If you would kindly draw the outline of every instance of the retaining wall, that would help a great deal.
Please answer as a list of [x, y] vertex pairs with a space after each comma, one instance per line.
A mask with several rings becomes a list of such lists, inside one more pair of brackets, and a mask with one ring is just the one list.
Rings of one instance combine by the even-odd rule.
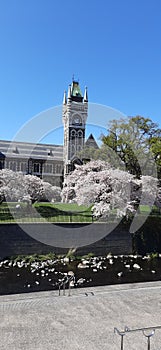
[[92, 252], [97, 255], [101, 255], [111, 253], [116, 255], [125, 254], [130, 254], [132, 251], [132, 237], [128, 230], [127, 225], [120, 224], [110, 232], [111, 228], [109, 225], [103, 223], [91, 224], [56, 224], [58, 225], [44, 223], [38, 224], [31, 223], [21, 224], [22, 225], [14, 224], [0, 224], [0, 258], [2, 258], [16, 255], [37, 254], [45, 254], [50, 252], [54, 252], [57, 254], [63, 254], [68, 252], [69, 248], [76, 248], [76, 254], [84, 255]]

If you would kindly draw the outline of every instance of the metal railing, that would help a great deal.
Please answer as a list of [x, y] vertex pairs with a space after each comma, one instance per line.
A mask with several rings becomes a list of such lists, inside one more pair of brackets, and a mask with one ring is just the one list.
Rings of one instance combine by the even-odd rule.
[[120, 349], [123, 350], [124, 350], [124, 336], [128, 334], [126, 333], [138, 332], [142, 332], [143, 336], [145, 336], [147, 340], [147, 350], [150, 350], [151, 348], [151, 339], [155, 334], [155, 330], [157, 329], [161, 329], [161, 326], [147, 327], [142, 328], [130, 329], [129, 327], [125, 326], [123, 331], [119, 331], [115, 326], [114, 331], [114, 333], [117, 333], [121, 338], [121, 345]]
[[65, 296], [66, 288], [66, 284], [68, 287], [68, 296], [71, 296], [71, 282], [74, 281], [75, 281], [75, 277], [73, 272], [71, 271], [69, 271], [67, 276], [64, 277], [58, 284], [59, 292], [59, 296], [61, 296], [61, 287], [63, 291], [63, 296]]

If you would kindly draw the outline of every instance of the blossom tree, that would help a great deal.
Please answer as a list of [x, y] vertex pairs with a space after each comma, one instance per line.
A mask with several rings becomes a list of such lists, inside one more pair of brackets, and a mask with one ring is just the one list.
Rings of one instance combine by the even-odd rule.
[[24, 201], [30, 204], [34, 203], [34, 202], [42, 200], [46, 200], [56, 202], [60, 201], [61, 197], [60, 198], [61, 189], [48, 183], [37, 177], [33, 175], [24, 175], [20, 172], [13, 172], [12, 170], [4, 169], [0, 171], [0, 204], [6, 199], [8, 201]]
[[61, 200], [61, 191], [60, 187], [56, 186], [52, 186], [51, 184], [47, 182], [43, 182], [44, 198], [46, 200], [50, 201], [54, 203], [55, 202], [60, 202]]
[[7, 169], [3, 169], [1, 170], [0, 171], [0, 201], [2, 202], [5, 200], [4, 199], [12, 201], [17, 201], [18, 199], [22, 199], [23, 197], [26, 193], [26, 188], [23, 178], [23, 174], [19, 172], [14, 172], [11, 170]]
[[157, 191], [157, 182], [152, 178], [144, 176], [142, 180], [135, 179], [134, 175], [118, 169], [113, 168], [106, 162], [98, 160], [99, 161], [92, 161], [82, 166], [76, 165], [76, 169], [66, 177], [62, 193], [62, 198], [64, 202], [77, 202], [78, 204], [91, 205], [95, 217], [105, 217], [110, 215], [115, 210], [118, 217], [123, 216], [130, 212], [132, 214], [135, 210], [135, 206], [142, 198], [142, 204], [146, 204], [152, 203], [152, 199], [154, 196], [154, 191]]
[[32, 202], [33, 203], [37, 201], [39, 201], [43, 198], [44, 192], [43, 186], [43, 182], [39, 177], [31, 175], [24, 175], [24, 180], [26, 191], [26, 193], [30, 198]]

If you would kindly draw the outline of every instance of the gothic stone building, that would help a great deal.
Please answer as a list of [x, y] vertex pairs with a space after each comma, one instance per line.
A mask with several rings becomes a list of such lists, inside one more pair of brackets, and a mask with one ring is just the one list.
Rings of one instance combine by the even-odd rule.
[[30, 174], [38, 176], [44, 180], [56, 186], [62, 186], [63, 176], [67, 174], [74, 169], [74, 163], [82, 164], [82, 160], [78, 156], [85, 145], [88, 147], [93, 147], [98, 148], [97, 144], [92, 134], [88, 138], [85, 142], [85, 130], [88, 113], [88, 103], [87, 88], [85, 88], [84, 96], [83, 96], [78, 82], [74, 80], [70, 86], [69, 84], [68, 93], [64, 92], [63, 105], [63, 110], [64, 140], [64, 145], [40, 144], [36, 144], [24, 142], [20, 142], [0, 141], [0, 169], [6, 168], [15, 171], [20, 171], [26, 174]]

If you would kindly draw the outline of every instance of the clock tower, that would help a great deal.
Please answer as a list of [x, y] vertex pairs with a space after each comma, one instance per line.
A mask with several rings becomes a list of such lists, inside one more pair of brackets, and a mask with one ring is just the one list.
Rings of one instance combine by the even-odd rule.
[[88, 103], [87, 88], [85, 88], [84, 97], [82, 94], [78, 81], [73, 81], [71, 85], [69, 85], [68, 89], [68, 93], [66, 97], [66, 92], [64, 92], [63, 107], [63, 113], [64, 135], [64, 175], [67, 175], [72, 169], [72, 163], [75, 157], [79, 156], [79, 152], [83, 149], [84, 145], [85, 137], [85, 129], [88, 112]]

